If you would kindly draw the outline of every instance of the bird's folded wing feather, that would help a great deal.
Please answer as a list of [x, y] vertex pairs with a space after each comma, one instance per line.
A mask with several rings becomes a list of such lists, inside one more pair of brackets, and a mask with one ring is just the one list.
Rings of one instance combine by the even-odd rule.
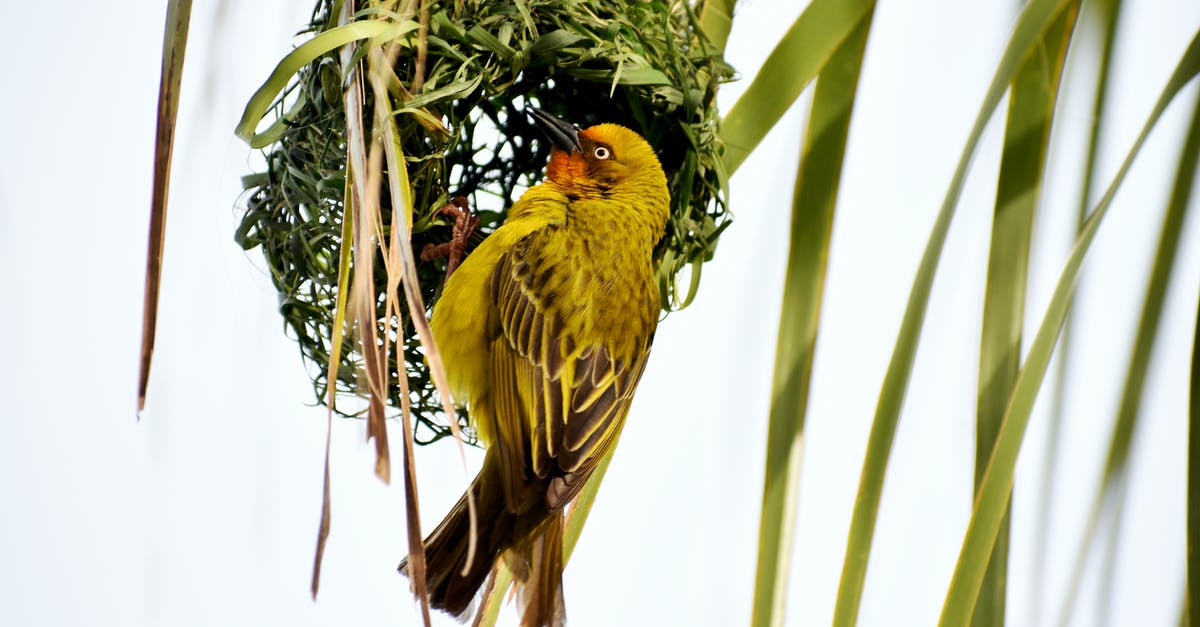
[[566, 307], [588, 304], [555, 302], [561, 294], [555, 288], [572, 269], [543, 261], [527, 240], [503, 255], [492, 276], [493, 326], [492, 354], [494, 409], [507, 504], [512, 511], [522, 511], [544, 494], [529, 493], [531, 486], [545, 486], [546, 506], [556, 510], [574, 497], [614, 440], [627, 414], [635, 386], [645, 366], [652, 329], [646, 329], [645, 338], [637, 340], [646, 349], [634, 351], [632, 359], [613, 359], [614, 347], [594, 338], [574, 337], [562, 318]]

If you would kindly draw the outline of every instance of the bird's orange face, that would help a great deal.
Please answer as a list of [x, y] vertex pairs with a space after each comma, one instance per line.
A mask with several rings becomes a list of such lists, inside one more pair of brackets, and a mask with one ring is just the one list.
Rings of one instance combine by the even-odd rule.
[[657, 167], [657, 158], [643, 139], [628, 129], [614, 124], [600, 124], [578, 132], [579, 149], [566, 149], [558, 145], [553, 146], [546, 177], [565, 189], [608, 191], [635, 177], [638, 172], [662, 171], [659, 167], [650, 168], [648, 162], [652, 160]]
[[[665, 212], [669, 197], [663, 171], [654, 150], [638, 133], [618, 124], [604, 123], [582, 130], [541, 109], [530, 109], [530, 115], [551, 142], [551, 157], [547, 169], [547, 181], [571, 198], [604, 198], [623, 197], [625, 202], [650, 203], [655, 205], [654, 212]], [[662, 202], [651, 202], [660, 196]]]
[[[556, 146], [552, 150], [551, 158], [547, 168], [547, 177], [563, 186], [588, 182], [597, 179], [612, 179], [620, 163], [615, 157], [614, 150], [610, 143], [605, 141], [596, 131], [598, 127], [593, 127], [579, 133], [580, 151], [569, 151]], [[597, 185], [602, 181], [596, 180]]]

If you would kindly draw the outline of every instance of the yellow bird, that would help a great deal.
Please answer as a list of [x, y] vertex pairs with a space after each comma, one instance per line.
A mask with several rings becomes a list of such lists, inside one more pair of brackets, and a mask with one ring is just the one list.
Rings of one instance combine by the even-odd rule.
[[649, 354], [660, 310], [651, 252], [663, 234], [669, 213], [669, 194], [663, 169], [651, 146], [639, 134], [616, 124], [602, 124], [581, 130], [535, 108], [531, 115], [553, 143], [545, 181], [525, 192], [510, 210], [506, 223], [481, 243], [449, 278], [432, 314], [432, 328], [456, 400], [468, 403], [481, 441], [488, 445], [482, 469], [470, 487], [477, 504], [479, 525], [475, 555], [468, 557], [469, 519], [465, 495], [425, 541], [427, 583], [432, 606], [464, 618], [495, 562], [503, 558], [516, 577], [524, 627], [561, 626], [565, 620], [562, 586], [563, 508], [575, 497], [618, 436]]

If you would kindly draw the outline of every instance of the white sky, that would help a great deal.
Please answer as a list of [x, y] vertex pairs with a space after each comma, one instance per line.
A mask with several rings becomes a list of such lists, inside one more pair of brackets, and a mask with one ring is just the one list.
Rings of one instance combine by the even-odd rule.
[[[295, 347], [283, 334], [274, 294], [257, 253], [247, 256], [232, 242], [241, 177], [257, 162], [231, 132], [246, 100], [287, 50], [311, 8], [309, 2], [195, 3], [177, 142], [157, 350], [149, 406], [140, 424], [134, 414], [146, 228], [164, 2], [136, 0], [121, 6], [69, 0], [52, 12], [15, 2], [0, 25], [12, 57], [0, 72], [9, 90], [0, 111], [0, 282], [8, 299], [0, 311], [0, 503], [0, 622], [13, 625], [416, 625], [419, 620], [395, 566], [404, 551], [403, 487], [378, 483], [360, 421], [335, 423], [332, 530], [318, 603], [308, 598], [308, 581], [319, 513], [324, 422]], [[665, 320], [615, 460], [565, 578], [571, 625], [736, 625], [749, 620], [767, 408], [790, 198], [804, 111], [796, 106], [732, 180], [736, 224], [725, 234], [694, 306]], [[917, 260], [1012, 20], [1014, 2], [880, 1], [867, 54], [836, 220], [807, 430], [788, 625], [828, 624], [867, 432]], [[938, 614], [969, 514], [975, 378], [983, 277], [1002, 126], [996, 117], [976, 159], [946, 250], [894, 449], [860, 618], [862, 625], [933, 624]], [[1058, 599], [1100, 466], [1187, 108], [1197, 89], [1192, 85], [1169, 111], [1124, 187], [1085, 264], [1077, 373], [1069, 380], [1068, 408], [1046, 599]], [[1183, 586], [1188, 358], [1200, 273], [1200, 226], [1186, 224], [1135, 447], [1112, 625], [1174, 625]], [[1098, 180], [1109, 181], [1200, 20], [1200, 5], [1186, 0], [1135, 2], [1122, 30], [1107, 148]], [[1029, 324], [1037, 324], [1064, 258], [1088, 116], [1089, 77], [1077, 63], [1055, 131], [1055, 150], [1034, 255]], [[1018, 470], [1010, 595], [1012, 624], [1030, 624], [1031, 537], [1047, 417], [1038, 410]], [[740, 4], [729, 46], [729, 61], [749, 77], [801, 8], [783, 0], [748, 0]], [[450, 444], [419, 451], [424, 523], [429, 529], [462, 491], [466, 478]], [[1074, 624], [1094, 624], [1095, 602], [1088, 600]], [[734, 83], [720, 95], [726, 110], [745, 86]]]

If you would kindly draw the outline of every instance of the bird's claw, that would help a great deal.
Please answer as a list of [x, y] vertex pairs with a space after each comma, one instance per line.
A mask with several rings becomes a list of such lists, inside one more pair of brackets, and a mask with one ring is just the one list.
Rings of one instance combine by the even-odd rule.
[[421, 250], [421, 259], [427, 261], [441, 257], [448, 257], [446, 275], [447, 280], [465, 258], [467, 241], [478, 225], [479, 219], [470, 212], [468, 201], [465, 196], [456, 196], [445, 205], [438, 209], [438, 213], [454, 218], [451, 241], [438, 244], [428, 244]]

